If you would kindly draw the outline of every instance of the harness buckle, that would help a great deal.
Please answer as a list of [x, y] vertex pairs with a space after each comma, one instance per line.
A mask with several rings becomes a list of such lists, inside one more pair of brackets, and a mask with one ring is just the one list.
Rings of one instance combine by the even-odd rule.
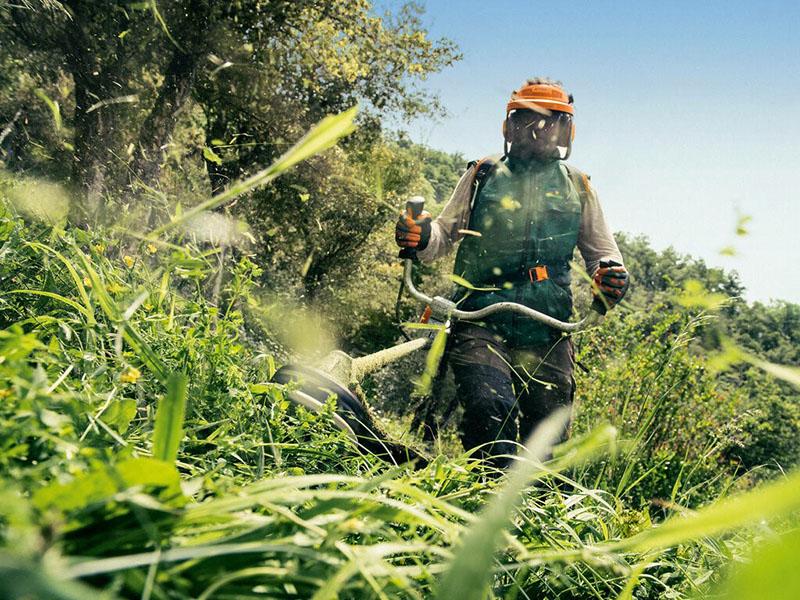
[[549, 279], [549, 275], [548, 270], [546, 265], [537, 265], [528, 269], [528, 273], [531, 283], [535, 283], [541, 281]]

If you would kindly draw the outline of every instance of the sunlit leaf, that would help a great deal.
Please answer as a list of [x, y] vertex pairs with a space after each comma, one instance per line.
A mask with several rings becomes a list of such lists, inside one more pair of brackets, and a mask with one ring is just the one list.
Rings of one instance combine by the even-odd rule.
[[683, 291], [676, 297], [676, 301], [681, 305], [688, 308], [700, 308], [713, 311], [722, 307], [728, 300], [726, 295], [719, 293], [709, 292], [700, 280], [691, 279], [684, 283]]
[[206, 200], [186, 211], [180, 216], [176, 215], [171, 222], [155, 230], [150, 237], [157, 237], [166, 231], [182, 224], [199, 214], [225, 204], [257, 187], [267, 184], [298, 163], [335, 145], [339, 139], [350, 134], [355, 128], [354, 121], [358, 107], [354, 107], [338, 115], [326, 117], [269, 167], [240, 182], [235, 183], [221, 193]]
[[443, 576], [436, 594], [438, 600], [481, 600], [486, 597], [491, 575], [494, 569], [494, 555], [498, 548], [504, 532], [509, 526], [511, 517], [523, 491], [537, 474], [541, 473], [541, 462], [560, 436], [569, 413], [565, 408], [556, 411], [541, 424], [527, 441], [522, 457], [515, 462], [501, 491], [494, 496], [475, 524], [471, 526], [455, 550], [454, 557]]
[[219, 155], [217, 155], [215, 151], [210, 147], [207, 146], [203, 148], [203, 155], [206, 160], [215, 164], [221, 165], [223, 161]]
[[111, 402], [107, 409], [103, 413], [101, 419], [108, 425], [121, 434], [127, 430], [137, 411], [136, 399], [128, 398], [123, 398]]
[[749, 235], [749, 231], [746, 226], [752, 221], [752, 216], [746, 215], [740, 215], [738, 218], [736, 228], [736, 235], [741, 236]]
[[800, 571], [797, 567], [797, 562], [800, 555], [800, 530], [796, 529], [776, 539], [767, 540], [762, 547], [756, 549], [752, 557], [747, 563], [738, 565], [734, 569], [729, 581], [721, 591], [720, 597], [726, 600], [794, 600], [800, 597]]
[[439, 326], [439, 330], [433, 341], [426, 357], [426, 363], [424, 371], [415, 383], [415, 387], [414, 394], [418, 396], [425, 396], [429, 394], [431, 389], [432, 384], [438, 372], [441, 361], [444, 355], [447, 339], [447, 329], [443, 326]]
[[36, 89], [35, 93], [45, 104], [50, 111], [53, 118], [56, 131], [60, 131], [62, 128], [62, 119], [58, 102], [53, 100], [41, 89]]
[[515, 211], [521, 208], [521, 203], [510, 196], [503, 196], [500, 201], [500, 205], [503, 210], [511, 211]]
[[455, 274], [450, 274], [450, 279], [455, 283], [469, 290], [474, 291], [497, 291], [501, 288], [491, 287], [477, 287], [472, 284], [467, 280], [462, 277]]

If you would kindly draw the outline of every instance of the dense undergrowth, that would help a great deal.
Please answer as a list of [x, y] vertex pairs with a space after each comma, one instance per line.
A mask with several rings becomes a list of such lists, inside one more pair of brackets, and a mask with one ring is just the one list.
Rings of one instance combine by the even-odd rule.
[[[8, 597], [264, 598], [448, 597], [454, 586], [467, 585], [475, 597], [524, 598], [680, 598], [707, 592], [764, 528], [722, 534], [727, 525], [689, 531], [660, 542], [658, 522], [724, 495], [735, 471], [724, 469], [721, 441], [731, 425], [700, 359], [687, 352], [698, 319], [681, 314], [631, 316], [591, 334], [591, 347], [618, 353], [604, 373], [587, 376], [576, 436], [543, 472], [536, 462], [522, 460], [507, 481], [465, 456], [438, 456], [424, 470], [391, 466], [359, 453], [325, 415], [313, 415], [288, 403], [283, 386], [268, 382], [276, 367], [266, 325], [258, 322], [257, 265], [242, 254], [228, 267], [218, 259], [219, 248], [179, 238], [178, 244], [146, 241], [120, 234], [25, 222], [4, 205], [0, 229], [0, 404], [2, 492], [0, 569]], [[781, 487], [778, 506], [756, 502], [744, 511], [730, 513], [732, 526], [758, 518], [762, 509], [786, 513], [788, 492]], [[595, 426], [610, 419], [620, 430]]]
[[[398, 321], [415, 319], [420, 307], [408, 299], [393, 305], [401, 270], [390, 226], [405, 198], [421, 193], [436, 216], [464, 170], [465, 158], [412, 143], [391, 123], [442, 114], [443, 106], [422, 82], [461, 57], [455, 42], [430, 36], [417, 2], [387, 6], [382, 16], [371, 1], [215, 2], [0, 2], [0, 598], [129, 598], [175, 600], [190, 598], [507, 598], [800, 598], [797, 521], [800, 497], [800, 373], [800, 315], [800, 306], [782, 302], [747, 305], [737, 276], [669, 250], [656, 253], [644, 239], [616, 236], [634, 284], [625, 301], [603, 325], [575, 337], [580, 367], [572, 437], [546, 465], [548, 428], [529, 441], [508, 473], [495, 472], [461, 452], [453, 417], [444, 427], [425, 468], [388, 464], [360, 452], [332, 423], [333, 401], [317, 415], [290, 404], [286, 388], [269, 380], [282, 363], [312, 360], [339, 345], [352, 354], [372, 352], [398, 341]], [[422, 353], [369, 378], [362, 388], [391, 433], [413, 442], [410, 392], [426, 358]], [[417, 269], [425, 290], [441, 294], [452, 285], [442, 262]], [[591, 300], [585, 281], [576, 276], [576, 303], [582, 312]]]

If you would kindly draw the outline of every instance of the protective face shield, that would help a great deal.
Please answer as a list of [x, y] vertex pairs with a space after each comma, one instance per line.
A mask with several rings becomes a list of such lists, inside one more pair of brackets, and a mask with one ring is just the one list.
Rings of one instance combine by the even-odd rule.
[[570, 155], [575, 129], [573, 119], [574, 112], [573, 97], [562, 88], [560, 83], [537, 78], [528, 80], [526, 84], [513, 92], [506, 108], [506, 119], [503, 124], [506, 154], [520, 158], [565, 159]]
[[570, 153], [574, 129], [573, 116], [569, 113], [557, 111], [547, 111], [551, 114], [529, 110], [519, 109], [511, 112], [504, 124], [504, 135], [506, 142], [511, 145], [507, 150], [507, 154], [516, 158], [525, 159], [535, 158], [542, 159], [566, 159]]

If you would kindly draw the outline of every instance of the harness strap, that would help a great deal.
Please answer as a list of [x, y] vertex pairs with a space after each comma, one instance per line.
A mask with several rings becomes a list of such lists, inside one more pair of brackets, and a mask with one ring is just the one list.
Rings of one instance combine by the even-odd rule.
[[590, 182], [590, 177], [581, 171], [566, 163], [562, 163], [562, 164], [566, 171], [569, 178], [578, 192], [582, 207], [585, 206], [589, 199], [591, 187]]
[[488, 177], [494, 170], [499, 162], [496, 158], [489, 156], [477, 161], [472, 161], [468, 164], [468, 168], [478, 165], [472, 183], [472, 191], [470, 203], [470, 210], [474, 209], [475, 202]]

